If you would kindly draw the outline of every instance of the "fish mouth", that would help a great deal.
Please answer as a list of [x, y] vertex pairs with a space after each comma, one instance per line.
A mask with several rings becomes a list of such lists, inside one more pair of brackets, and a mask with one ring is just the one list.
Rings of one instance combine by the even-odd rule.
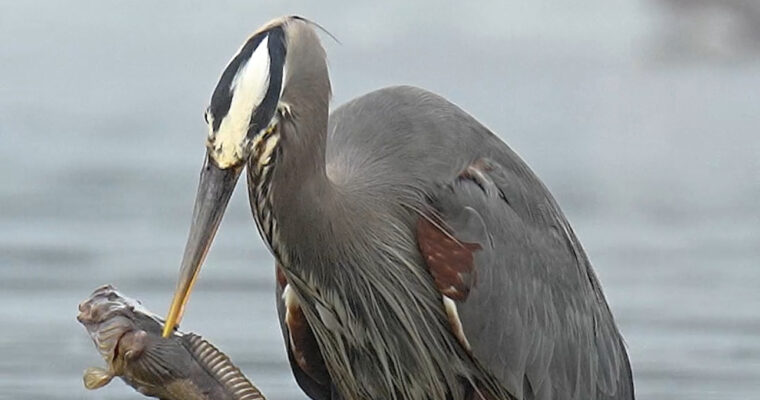
[[113, 317], [117, 314], [128, 309], [128, 304], [123, 301], [123, 297], [119, 295], [118, 291], [111, 285], [105, 285], [98, 288], [85, 300], [80, 303], [78, 307], [79, 312], [77, 316], [77, 320], [86, 326], [99, 324]]
[[98, 351], [107, 363], [114, 362], [118, 348], [119, 340], [127, 333], [133, 331], [136, 327], [134, 322], [135, 304], [140, 304], [133, 300], [120, 295], [118, 291], [110, 285], [105, 285], [95, 290], [90, 297], [79, 304], [77, 319], [85, 328], [93, 341]]

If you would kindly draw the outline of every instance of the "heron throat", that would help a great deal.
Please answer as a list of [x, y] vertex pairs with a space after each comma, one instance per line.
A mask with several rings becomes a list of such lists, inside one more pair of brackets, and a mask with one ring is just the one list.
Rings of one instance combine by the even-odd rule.
[[280, 253], [277, 249], [277, 224], [273, 214], [272, 189], [272, 178], [276, 160], [280, 152], [280, 133], [275, 124], [271, 126], [253, 139], [251, 156], [248, 163], [248, 184], [252, 210], [256, 221], [257, 229], [272, 253], [279, 258]]

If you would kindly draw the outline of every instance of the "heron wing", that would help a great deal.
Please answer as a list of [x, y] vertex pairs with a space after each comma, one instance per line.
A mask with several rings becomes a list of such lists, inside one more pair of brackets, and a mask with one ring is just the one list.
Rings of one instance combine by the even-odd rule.
[[[521, 399], [633, 399], [631, 371], [624, 344], [588, 260], [570, 227], [547, 191], [528, 190], [522, 171], [510, 169], [490, 159], [480, 159], [465, 169], [454, 181], [441, 186], [431, 197], [433, 215], [425, 218], [443, 234], [459, 241], [460, 266], [435, 262], [435, 255], [446, 257], [445, 249], [425, 248], [424, 239], [417, 233], [421, 251], [442, 294], [453, 301], [465, 337], [474, 358]], [[461, 258], [461, 251], [471, 254], [469, 267], [467, 257]]]

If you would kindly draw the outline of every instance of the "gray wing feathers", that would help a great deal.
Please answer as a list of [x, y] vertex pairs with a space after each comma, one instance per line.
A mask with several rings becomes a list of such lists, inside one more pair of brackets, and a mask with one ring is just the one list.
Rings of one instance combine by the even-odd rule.
[[[465, 302], [458, 304], [465, 332], [478, 360], [520, 397], [527, 399], [633, 399], [633, 391], [630, 368], [624, 346], [595, 276], [579, 242], [549, 192], [518, 155], [490, 131], [461, 109], [437, 95], [417, 88], [402, 86], [378, 90], [354, 100], [334, 111], [329, 120], [327, 151], [328, 175], [348, 193], [363, 193], [365, 205], [392, 200], [420, 213], [428, 207], [427, 201], [432, 198], [455, 236], [460, 240], [479, 243], [484, 250], [475, 252], [476, 285]], [[469, 166], [483, 158], [483, 176], [472, 179], [456, 178]]]
[[595, 278], [572, 232], [563, 228], [567, 223], [548, 194], [531, 192], [520, 175], [522, 171], [510, 171], [489, 159], [482, 176], [477, 179], [459, 179], [435, 195], [435, 205], [454, 236], [464, 241], [480, 243], [484, 250], [475, 253], [477, 280], [467, 299], [458, 305], [460, 318], [475, 357], [507, 385], [520, 399], [632, 399], [630, 371], [622, 341], [601, 293], [597, 286], [590, 283]]

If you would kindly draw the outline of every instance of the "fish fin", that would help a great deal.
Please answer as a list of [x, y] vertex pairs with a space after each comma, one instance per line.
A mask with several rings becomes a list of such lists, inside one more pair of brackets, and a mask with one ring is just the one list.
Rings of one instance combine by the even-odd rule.
[[177, 337], [164, 338], [159, 336], [151, 335], [143, 331], [137, 331], [130, 337], [124, 337], [129, 345], [123, 350], [124, 358], [130, 366], [130, 372], [138, 379], [144, 379], [149, 382], [167, 382], [171, 380], [185, 378], [190, 369], [191, 359], [182, 344], [178, 342]]
[[229, 392], [231, 396], [237, 400], [254, 400], [265, 399], [261, 393], [231, 361], [227, 356], [207, 341], [195, 334], [189, 333], [182, 337], [191, 353], [206, 370], [216, 380]]
[[108, 384], [112, 380], [113, 376], [110, 372], [102, 368], [96, 367], [89, 367], [84, 371], [83, 376], [83, 380], [85, 388], [89, 390], [94, 390], [104, 386]]
[[124, 359], [128, 362], [131, 362], [139, 358], [145, 350], [149, 341], [147, 332], [143, 330], [138, 330], [129, 332], [123, 335], [119, 342], [119, 350], [123, 355]]

